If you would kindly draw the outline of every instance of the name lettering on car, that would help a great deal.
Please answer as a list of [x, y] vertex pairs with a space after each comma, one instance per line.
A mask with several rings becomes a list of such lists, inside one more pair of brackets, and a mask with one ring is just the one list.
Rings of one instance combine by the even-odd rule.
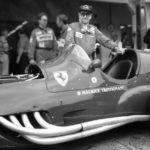
[[66, 85], [68, 82], [68, 75], [67, 71], [55, 71], [57, 72], [53, 72], [54, 77], [57, 82], [58, 83], [62, 86], [66, 86]]
[[120, 91], [125, 89], [125, 86], [123, 85], [119, 86], [107, 87], [92, 89], [86, 90], [77, 91], [77, 94], [78, 96], [85, 95], [95, 94], [107, 92]]

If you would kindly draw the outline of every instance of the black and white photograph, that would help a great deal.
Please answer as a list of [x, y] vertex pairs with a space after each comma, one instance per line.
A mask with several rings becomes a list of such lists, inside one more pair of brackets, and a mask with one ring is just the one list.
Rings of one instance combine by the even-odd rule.
[[150, 150], [150, 49], [150, 0], [0, 0], [0, 150], [25, 150], [29, 149], [36, 150]]

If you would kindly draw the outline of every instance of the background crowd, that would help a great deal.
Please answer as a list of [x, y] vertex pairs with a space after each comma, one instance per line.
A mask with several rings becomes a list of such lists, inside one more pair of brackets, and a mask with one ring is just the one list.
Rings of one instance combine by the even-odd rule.
[[[70, 37], [72, 36], [71, 42], [76, 43], [83, 47], [87, 53], [91, 57], [95, 57], [95, 53], [101, 59], [101, 45], [111, 49], [116, 49], [116, 51], [119, 51], [119, 48], [123, 46], [124, 48], [131, 45], [126, 35], [122, 36], [122, 41], [118, 40], [118, 35], [114, 33], [110, 39], [101, 33], [98, 26], [89, 25], [89, 23], [92, 18], [93, 9], [92, 6], [86, 5], [82, 5], [79, 9], [78, 15], [79, 23], [74, 22], [70, 24], [69, 19], [65, 14], [61, 14], [56, 17], [56, 28], [55, 29], [48, 27], [48, 23], [49, 19], [47, 14], [43, 12], [40, 12], [37, 17], [37, 21], [38, 25], [33, 29], [29, 29], [27, 25], [29, 22], [17, 26], [14, 30], [10, 31], [5, 27], [0, 30], [0, 75], [19, 74], [24, 74], [26, 67], [30, 64], [37, 64], [44, 63], [48, 60], [53, 59], [59, 55], [61, 55], [63, 49], [66, 43], [70, 42]], [[79, 34], [79, 29], [82, 34]], [[91, 34], [93, 37], [91, 40]], [[83, 35], [83, 38], [79, 37]]]

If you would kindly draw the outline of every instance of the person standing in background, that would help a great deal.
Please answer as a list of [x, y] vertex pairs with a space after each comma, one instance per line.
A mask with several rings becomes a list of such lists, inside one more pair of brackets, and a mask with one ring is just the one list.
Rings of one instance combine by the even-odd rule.
[[9, 73], [9, 57], [8, 53], [9, 49], [9, 45], [7, 39], [8, 32], [7, 29], [3, 29], [2, 31], [1, 29], [0, 36], [0, 75], [8, 75]]
[[67, 34], [68, 26], [68, 18], [65, 14], [61, 14], [57, 16], [56, 20], [56, 24], [58, 27], [59, 29], [60, 27], [60, 35], [57, 42], [58, 42], [58, 44], [59, 48], [63, 48], [65, 44], [65, 39]]
[[67, 33], [65, 47], [66, 47], [72, 44], [77, 44], [81, 46], [84, 49], [91, 59], [96, 59], [94, 58], [93, 57], [93, 53], [95, 53], [95, 44], [98, 43], [99, 43], [105, 47], [109, 48], [109, 49], [117, 51], [115, 52], [120, 52], [120, 51], [117, 44], [115, 43], [103, 34], [98, 28], [93, 25], [90, 24], [90, 20], [92, 19], [93, 10], [91, 5], [81, 5], [79, 8], [78, 16], [79, 18], [79, 22], [75, 22], [70, 24], [69, 27], [71, 28], [69, 28]]
[[121, 40], [119, 40], [118, 34], [114, 33], [112, 36], [113, 43], [114, 41], [118, 46], [121, 50], [122, 47], [122, 43]]
[[18, 31], [19, 39], [17, 46], [17, 56], [16, 63], [18, 64], [19, 68], [19, 73], [23, 74], [24, 72], [25, 74], [25, 69], [29, 63], [28, 54], [29, 43], [29, 39], [27, 35], [27, 33], [23, 27], [22, 29], [21, 29]]
[[39, 26], [35, 29], [32, 31], [29, 44], [29, 49], [28, 53], [30, 61], [28, 61], [32, 64], [38, 63], [43, 63], [47, 60], [50, 60], [54, 58], [58, 55], [58, 46], [55, 35], [54, 30], [48, 27], [47, 28], [48, 22], [48, 15], [47, 17], [46, 13], [41, 12], [38, 16], [38, 20]]
[[147, 48], [150, 49], [150, 30], [149, 28], [144, 36], [143, 40], [145, 44], [146, 43], [147, 44]]

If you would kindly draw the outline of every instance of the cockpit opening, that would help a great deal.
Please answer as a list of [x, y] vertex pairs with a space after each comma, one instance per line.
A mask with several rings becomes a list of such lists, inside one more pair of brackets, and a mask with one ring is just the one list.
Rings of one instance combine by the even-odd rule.
[[119, 54], [115, 57], [109, 62], [106, 65], [103, 69], [103, 72], [112, 77], [116, 79], [120, 79], [121, 80], [125, 79], [129, 79], [135, 76], [137, 71], [138, 65], [138, 60], [137, 53], [133, 50], [126, 50], [126, 52], [122, 55], [123, 54]]
[[42, 72], [42, 71], [38, 65], [34, 65], [30, 64], [26, 69], [25, 72], [28, 74], [32, 74], [35, 78], [37, 76], [38, 79], [44, 78], [44, 76]]

